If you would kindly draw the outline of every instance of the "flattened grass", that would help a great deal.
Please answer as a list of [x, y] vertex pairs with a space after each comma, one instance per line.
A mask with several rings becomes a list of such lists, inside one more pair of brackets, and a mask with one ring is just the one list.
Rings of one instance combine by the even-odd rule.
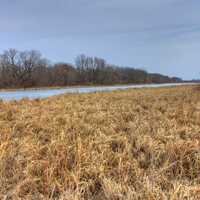
[[165, 200], [200, 199], [200, 93], [191, 86], [182, 87], [151, 89], [138, 89], [123, 91], [118, 91], [107, 93], [63, 95], [42, 100], [29, 100], [25, 99], [18, 102], [0, 102], [0, 199], [26, 199], [91, 200], [151, 200], [156, 199]]

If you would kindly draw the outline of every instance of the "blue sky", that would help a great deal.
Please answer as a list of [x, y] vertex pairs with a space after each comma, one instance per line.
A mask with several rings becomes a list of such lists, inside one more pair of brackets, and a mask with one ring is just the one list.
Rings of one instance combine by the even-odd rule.
[[200, 0], [5, 0], [7, 1], [0, 0], [0, 51], [10, 48], [16, 48], [20, 50], [37, 49], [46, 57], [53, 61], [63, 61], [73, 63], [76, 56], [83, 53], [87, 55], [103, 57], [110, 63], [126, 66], [136, 67], [145, 69], [151, 72], [157, 72], [173, 76], [178, 76], [185, 79], [200, 78]]

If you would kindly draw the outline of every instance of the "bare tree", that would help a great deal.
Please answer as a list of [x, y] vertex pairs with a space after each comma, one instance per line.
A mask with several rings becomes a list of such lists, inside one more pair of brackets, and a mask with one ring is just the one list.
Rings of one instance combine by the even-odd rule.
[[52, 75], [53, 85], [62, 86], [71, 85], [76, 84], [77, 78], [77, 72], [74, 67], [70, 64], [64, 63], [58, 63], [54, 65], [55, 66], [51, 69]]
[[43, 60], [41, 55], [40, 52], [33, 50], [29, 51], [25, 51], [20, 53], [19, 58], [20, 77], [21, 84], [27, 87], [32, 86], [33, 86], [33, 78], [32, 76], [35, 69], [43, 64], [44, 60]]
[[4, 51], [5, 52], [1, 55], [0, 56], [1, 74], [2, 79], [1, 80], [2, 84], [6, 86], [7, 85], [9, 85], [11, 87], [16, 85], [16, 86], [18, 85], [19, 67], [18, 65], [19, 53], [17, 50], [13, 49], [8, 49], [10, 50]]

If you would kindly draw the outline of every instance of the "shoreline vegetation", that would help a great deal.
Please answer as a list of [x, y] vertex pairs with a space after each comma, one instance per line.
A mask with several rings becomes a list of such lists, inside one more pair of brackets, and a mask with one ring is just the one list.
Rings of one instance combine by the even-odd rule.
[[165, 199], [180, 200], [185, 199], [196, 200], [200, 198], [200, 182], [199, 178], [200, 164], [200, 94], [198, 86], [181, 86], [166, 88], [145, 88], [134, 90], [115, 91], [107, 93], [77, 94], [71, 94], [56, 96], [45, 99], [30, 100], [26, 99], [10, 102], [0, 102], [0, 199], [77, 200], [134, 200]]
[[[142, 84], [144, 83], [132, 84], [133, 83], [125, 84], [114, 84], [102, 85], [98, 84], [94, 85], [90, 84], [82, 85], [78, 85], [60, 86], [54, 86], [38, 87], [34, 87], [20, 88], [22, 87], [16, 88], [0, 88], [0, 92], [19, 91], [30, 91], [47, 90], [51, 90], [66, 89], [81, 88], [85, 88], [102, 87], [106, 87], [129, 86], [133, 85], [137, 86], [146, 85], [153, 85], [172, 84], [180, 84], [182, 86], [181, 84], [185, 84], [197, 85], [200, 83], [196, 83], [191, 81], [192, 82], [184, 82], [176, 83], [178, 82], [164, 83], [150, 83]], [[175, 85], [175, 87], [178, 86], [180, 86], [178, 85]]]
[[171, 77], [164, 75], [156, 73], [150, 73], [143, 69], [136, 68], [132, 67], [123, 66], [119, 66], [107, 63], [104, 59], [96, 57], [92, 57], [84, 55], [80, 55], [75, 58], [74, 64], [65, 63], [63, 62], [53, 63], [47, 59], [43, 57], [41, 53], [37, 51], [33, 50], [27, 51], [19, 51], [15, 49], [9, 49], [0, 54], [0, 88], [4, 89], [6, 88], [10, 89], [21, 88], [29, 88], [52, 87], [74, 86], [85, 85], [104, 85], [127, 84], [140, 84], [163, 83], [175, 83], [184, 82], [181, 78], [175, 77]]

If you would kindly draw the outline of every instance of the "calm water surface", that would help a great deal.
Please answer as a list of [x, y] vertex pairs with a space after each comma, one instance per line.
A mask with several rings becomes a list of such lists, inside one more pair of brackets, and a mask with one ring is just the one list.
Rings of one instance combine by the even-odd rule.
[[0, 91], [0, 99], [8, 101], [11, 100], [19, 100], [25, 98], [33, 99], [42, 98], [46, 98], [52, 96], [69, 93], [86, 93], [101, 92], [106, 91], [123, 90], [133, 88], [149, 88], [166, 87], [182, 85], [188, 85], [193, 83], [172, 83], [170, 84], [149, 84], [137, 85], [109, 86], [89, 87], [75, 87], [59, 89], [46, 89], [30, 90], [26, 90], [6, 91]]

